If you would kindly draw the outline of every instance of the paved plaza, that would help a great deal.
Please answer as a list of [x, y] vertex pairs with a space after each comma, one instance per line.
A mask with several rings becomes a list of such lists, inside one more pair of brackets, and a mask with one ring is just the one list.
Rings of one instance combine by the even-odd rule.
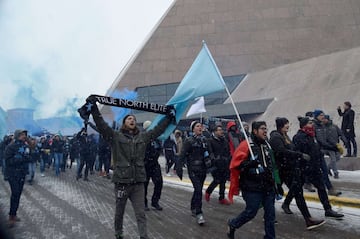
[[[18, 215], [22, 219], [11, 231], [16, 239], [96, 239], [113, 238], [114, 231], [113, 222], [115, 201], [113, 193], [113, 185], [110, 180], [91, 174], [89, 182], [75, 180], [75, 168], [62, 173], [59, 177], [55, 177], [54, 172], [48, 171], [46, 177], [41, 177], [37, 171], [35, 183], [31, 185], [26, 184], [21, 199]], [[218, 194], [214, 191], [210, 203], [203, 201], [203, 207], [206, 224], [202, 227], [197, 225], [194, 219], [191, 215], [189, 207], [192, 188], [187, 178], [181, 182], [176, 176], [165, 177], [163, 192], [160, 202], [164, 209], [163, 211], [152, 210], [147, 212], [148, 230], [149, 237], [153, 239], [186, 238], [203, 239], [215, 239], [226, 238], [226, 223], [227, 219], [236, 215], [244, 208], [243, 200], [238, 196], [233, 205], [227, 206], [218, 204], [217, 200]], [[345, 215], [345, 219], [340, 221], [328, 219], [324, 226], [313, 231], [307, 231], [302, 216], [294, 204], [290, 205], [295, 215], [285, 215], [280, 208], [281, 201], [276, 203], [277, 224], [276, 228], [277, 238], [315, 238], [319, 239], [340, 238], [357, 238], [360, 233], [360, 209], [335, 205], [333, 209], [342, 211]], [[236, 232], [236, 238], [262, 238], [263, 234], [262, 210], [260, 210], [256, 218], [244, 226]], [[138, 238], [136, 223], [131, 205], [128, 202], [125, 218], [125, 239]], [[338, 180], [335, 185], [344, 192], [345, 197], [360, 198], [359, 183], [352, 183]], [[8, 213], [10, 192], [8, 183], [3, 180], [1, 175], [0, 184], [0, 205], [3, 216]], [[323, 218], [325, 213], [318, 202], [309, 202], [310, 211], [314, 217]], [[208, 177], [207, 183], [212, 178]]]

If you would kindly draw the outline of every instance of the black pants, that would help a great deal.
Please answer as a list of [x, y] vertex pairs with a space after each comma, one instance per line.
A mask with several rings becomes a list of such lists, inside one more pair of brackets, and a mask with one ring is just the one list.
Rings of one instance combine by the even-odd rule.
[[77, 177], [80, 177], [81, 174], [84, 166], [85, 164], [85, 169], [84, 178], [87, 178], [88, 177], [89, 167], [89, 161], [88, 157], [84, 156], [80, 156], [80, 163], [77, 174]]
[[207, 193], [211, 194], [215, 188], [219, 185], [220, 189], [219, 190], [219, 200], [221, 200], [225, 198], [225, 192], [226, 176], [227, 175], [225, 170], [223, 171], [219, 171], [217, 170], [212, 173], [213, 179], [213, 180], [208, 187], [206, 191]]
[[[319, 199], [323, 206], [324, 210], [326, 210], [331, 209], [331, 205], [330, 205], [325, 185], [323, 178], [323, 174], [320, 170], [316, 172], [313, 172], [308, 175], [310, 183], [312, 183], [317, 190]], [[324, 173], [326, 173], [325, 171]]]
[[[175, 155], [173, 151], [167, 150], [165, 148], [165, 152], [166, 166], [166, 173], [170, 173], [169, 172], [171, 168], [175, 163]], [[176, 165], [175, 166], [176, 168]]]
[[[357, 154], [357, 144], [355, 138], [356, 137], [350, 136], [345, 134], [347, 140], [347, 144], [345, 145], [347, 149], [347, 155], [350, 156], [355, 156], [356, 158]], [[353, 147], [353, 154], [351, 154], [352, 149]], [[352, 144], [352, 148], [351, 146]]]
[[15, 176], [10, 176], [8, 179], [9, 184], [11, 189], [10, 210], [9, 215], [12, 216], [16, 216], [17, 211], [19, 206], [20, 198], [22, 193], [25, 180], [25, 174], [23, 177]]
[[206, 171], [189, 171], [189, 177], [193, 185], [194, 190], [193, 195], [191, 201], [191, 211], [196, 213], [195, 214], [197, 215], [202, 213], [202, 191], [204, 183], [206, 176]]
[[101, 172], [102, 170], [103, 165], [104, 167], [104, 169], [107, 174], [109, 173], [110, 163], [111, 159], [111, 155], [99, 155], [99, 169], [97, 169]]
[[163, 181], [161, 171], [160, 165], [157, 163], [156, 164], [150, 165], [146, 165], [146, 173], [147, 177], [145, 182], [144, 185], [145, 190], [144, 197], [145, 206], [149, 205], [148, 204], [147, 195], [149, 182], [150, 178], [154, 184], [154, 189], [151, 202], [153, 203], [151, 204], [156, 204], [158, 203], [161, 196], [162, 189], [163, 185]]
[[286, 205], [290, 205], [291, 202], [293, 198], [295, 198], [297, 206], [301, 212], [305, 220], [308, 220], [311, 216], [304, 198], [303, 191], [304, 178], [301, 174], [300, 169], [296, 169], [292, 172], [287, 172], [282, 178], [282, 180], [286, 185], [289, 189], [288, 193], [284, 201], [285, 206]]

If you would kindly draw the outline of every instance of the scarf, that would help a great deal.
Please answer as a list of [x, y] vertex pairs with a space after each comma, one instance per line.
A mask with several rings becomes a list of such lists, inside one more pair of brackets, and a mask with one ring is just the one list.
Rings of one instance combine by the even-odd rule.
[[314, 126], [305, 126], [302, 128], [301, 129], [303, 132], [311, 137], [315, 137], [315, 130]]
[[[125, 99], [113, 98], [114, 97], [96, 95], [92, 95], [95, 99], [96, 97], [96, 102], [106, 105], [118, 107], [127, 108], [144, 111], [150, 112], [167, 115], [171, 111], [175, 108], [171, 105], [164, 105], [153, 103], [144, 102]], [[91, 109], [93, 105], [91, 102], [88, 102], [80, 108], [79, 107], [78, 111], [81, 117], [82, 118], [86, 121], [88, 120], [91, 112]]]

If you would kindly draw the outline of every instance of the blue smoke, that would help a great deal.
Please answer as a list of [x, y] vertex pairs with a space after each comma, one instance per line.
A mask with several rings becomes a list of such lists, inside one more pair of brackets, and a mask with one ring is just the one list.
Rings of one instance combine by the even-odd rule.
[[[110, 96], [114, 98], [121, 98], [131, 100], [136, 100], [137, 96], [137, 92], [133, 91], [131, 91], [125, 88], [126, 89], [120, 90], [115, 90]], [[119, 122], [122, 118], [131, 112], [131, 109], [125, 108], [115, 107], [111, 107], [111, 109], [113, 113], [115, 122]]]
[[0, 106], [0, 141], [6, 133], [7, 132], [6, 119], [6, 113]]

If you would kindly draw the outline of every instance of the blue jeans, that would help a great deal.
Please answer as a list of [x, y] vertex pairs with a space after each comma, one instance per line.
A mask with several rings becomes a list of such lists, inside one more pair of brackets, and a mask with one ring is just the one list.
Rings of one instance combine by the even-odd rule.
[[45, 169], [45, 160], [42, 156], [40, 159], [40, 173], [44, 173]]
[[60, 173], [60, 165], [63, 159], [63, 153], [54, 153], [54, 157], [55, 171], [57, 177]]
[[28, 164], [29, 180], [27, 181], [32, 182], [33, 178], [34, 178], [35, 174], [36, 163], [34, 162], [32, 162]]
[[326, 162], [324, 158], [325, 157], [322, 157], [321, 162], [321, 167], [323, 179], [325, 185], [328, 190], [332, 189], [333, 187], [330, 181], [328, 174], [328, 168], [326, 164]]
[[246, 223], [255, 217], [259, 209], [262, 205], [264, 209], [264, 214], [265, 234], [264, 239], [275, 239], [275, 225], [274, 227], [275, 219], [275, 209], [274, 205], [275, 201], [275, 195], [274, 191], [268, 192], [260, 192], [246, 191], [242, 191], [242, 195], [246, 203], [246, 207], [244, 211], [240, 213], [237, 217], [230, 220], [229, 223], [233, 228], [239, 228]]

